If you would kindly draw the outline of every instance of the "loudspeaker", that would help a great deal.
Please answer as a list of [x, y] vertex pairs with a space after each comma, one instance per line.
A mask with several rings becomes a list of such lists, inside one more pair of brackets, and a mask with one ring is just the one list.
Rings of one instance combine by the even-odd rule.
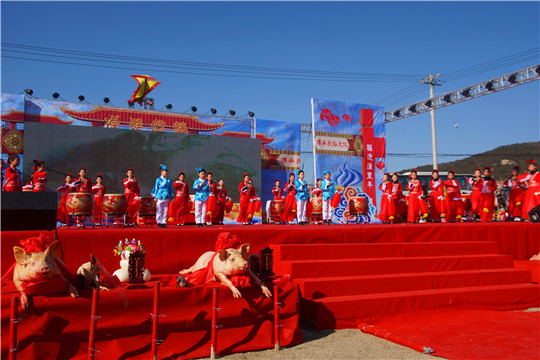
[[540, 205], [537, 205], [537, 206], [531, 209], [528, 213], [529, 217], [531, 222], [539, 223], [540, 221]]
[[54, 230], [56, 227], [57, 203], [57, 192], [2, 192], [1, 197], [1, 231], [24, 230]]

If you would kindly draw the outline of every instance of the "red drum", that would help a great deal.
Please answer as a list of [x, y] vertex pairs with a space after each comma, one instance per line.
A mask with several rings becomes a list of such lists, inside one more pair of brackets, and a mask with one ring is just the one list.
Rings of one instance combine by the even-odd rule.
[[141, 197], [140, 200], [139, 210], [138, 211], [139, 215], [149, 215], [156, 214], [156, 204], [153, 197]]
[[275, 218], [277, 218], [281, 217], [284, 211], [284, 200], [272, 200], [270, 203], [270, 217]]
[[215, 195], [211, 195], [208, 197], [207, 204], [207, 214], [211, 214], [212, 215], [216, 214], [217, 208], [217, 200]]
[[350, 214], [355, 215], [367, 215], [368, 213], [368, 199], [364, 197], [354, 197], [349, 200], [349, 210]]
[[103, 197], [102, 208], [102, 212], [108, 215], [122, 215], [126, 213], [127, 207], [127, 200], [125, 194], [105, 194]]
[[311, 215], [316, 216], [322, 216], [322, 207], [323, 209], [322, 202], [322, 197], [314, 197], [316, 198], [312, 198], [311, 201], [312, 206]]
[[262, 207], [262, 203], [260, 199], [259, 199], [254, 202], [255, 208], [255, 212], [260, 212]]
[[230, 200], [226, 202], [225, 209], [225, 211], [228, 215], [231, 212], [234, 204], [232, 200]]
[[334, 208], [338, 207], [341, 200], [341, 194], [338, 192], [336, 192], [333, 196], [331, 200], [331, 207]]
[[66, 201], [66, 210], [69, 215], [80, 215], [91, 216], [93, 208], [93, 193], [80, 193], [76, 192], [74, 193], [68, 193]]

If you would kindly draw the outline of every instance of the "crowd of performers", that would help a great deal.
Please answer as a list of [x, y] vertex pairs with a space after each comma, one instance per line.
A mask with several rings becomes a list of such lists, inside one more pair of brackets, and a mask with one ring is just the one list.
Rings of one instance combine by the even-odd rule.
[[[423, 222], [427, 221], [442, 222], [465, 221], [464, 215], [469, 212], [472, 216], [471, 221], [489, 222], [493, 220], [496, 204], [496, 192], [498, 188], [497, 182], [492, 178], [490, 166], [483, 169], [477, 168], [472, 176], [466, 180], [473, 187], [469, 202], [464, 202], [454, 170], [448, 172], [447, 180], [439, 179], [439, 170], [433, 170], [429, 186], [431, 191], [428, 195], [424, 190], [415, 169], [411, 172], [407, 187], [409, 193], [407, 202], [401, 184], [398, 180], [398, 174], [384, 174], [379, 188], [383, 193], [378, 216], [381, 221], [390, 223], [397, 222]], [[537, 170], [537, 166], [535, 160], [528, 160], [528, 172], [521, 174], [519, 166], [513, 168], [510, 177], [503, 182], [502, 187], [510, 188], [507, 211], [505, 212], [509, 218], [517, 221], [530, 219], [528, 213], [531, 209], [540, 204], [540, 174]]]
[[[383, 222], [418, 222], [433, 221], [440, 222], [463, 221], [465, 212], [471, 212], [474, 221], [491, 222], [495, 211], [497, 184], [491, 175], [491, 168], [487, 167], [483, 169], [478, 168], [467, 181], [473, 188], [470, 198], [470, 209], [466, 208], [454, 170], [449, 170], [447, 180], [440, 179], [438, 170], [434, 170], [429, 185], [431, 192], [427, 195], [414, 169], [411, 173], [407, 188], [409, 192], [408, 199], [404, 196], [402, 186], [398, 179], [398, 174], [384, 174], [379, 189], [383, 192], [377, 217]], [[167, 227], [167, 220], [173, 218], [177, 226], [185, 225], [186, 217], [194, 206], [196, 227], [223, 224], [225, 210], [230, 211], [233, 205], [222, 178], [215, 182], [211, 171], [207, 172], [202, 168], [197, 168], [198, 176], [191, 187], [194, 192], [194, 204], [190, 203], [190, 187], [182, 171], [174, 182], [169, 179], [167, 166], [160, 164], [160, 176], [156, 180], [151, 194], [156, 204], [156, 221], [159, 227]], [[535, 160], [528, 160], [528, 172], [521, 174], [518, 166], [514, 167], [510, 176], [502, 185], [510, 189], [507, 212], [509, 217], [519, 220], [529, 218], [528, 212], [540, 203], [540, 177]], [[287, 183], [281, 188], [280, 180], [276, 179], [272, 192], [275, 200], [284, 201], [284, 210], [279, 219], [273, 221], [280, 223], [305, 225], [309, 223], [308, 207], [310, 196], [310, 189], [301, 169], [289, 174]], [[65, 182], [57, 189], [62, 195], [57, 217], [60, 222], [66, 221], [66, 196], [73, 192], [94, 193], [94, 220], [97, 224], [102, 221], [101, 204], [107, 191], [100, 173], [94, 183], [87, 177], [86, 170], [83, 166], [75, 178], [69, 173], [65, 178]], [[8, 166], [2, 174], [3, 191], [28, 191], [41, 192], [46, 190], [47, 174], [44, 161], [36, 159], [28, 182], [23, 186], [20, 172], [17, 168], [20, 162], [18, 155], [10, 154], [8, 160]], [[254, 213], [260, 210], [260, 202], [249, 174], [245, 172], [238, 189], [240, 194], [238, 223], [246, 225], [252, 223]], [[325, 170], [311, 192], [312, 197], [322, 198], [322, 224], [332, 225], [332, 203], [336, 190], [329, 171]], [[123, 184], [127, 203], [127, 226], [135, 225], [141, 197], [139, 185], [133, 168], [128, 168]]]

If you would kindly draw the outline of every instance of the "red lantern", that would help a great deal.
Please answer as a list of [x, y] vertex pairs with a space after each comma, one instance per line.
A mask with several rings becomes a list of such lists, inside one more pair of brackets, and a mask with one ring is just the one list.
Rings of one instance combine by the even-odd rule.
[[379, 169], [379, 173], [382, 173], [382, 171], [384, 168], [385, 167], [385, 163], [381, 160], [376, 163], [376, 167]]
[[230, 200], [226, 202], [225, 209], [226, 213], [229, 214], [232, 210], [233, 206], [233, 202], [234, 201]]
[[334, 208], [338, 207], [339, 204], [341, 200], [341, 194], [338, 192], [336, 192], [333, 196], [331, 200], [331, 207]]

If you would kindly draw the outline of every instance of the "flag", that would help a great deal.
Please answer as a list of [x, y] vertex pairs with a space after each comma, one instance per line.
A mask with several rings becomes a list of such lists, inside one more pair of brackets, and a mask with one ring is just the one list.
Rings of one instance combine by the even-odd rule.
[[141, 106], [143, 100], [149, 92], [151, 92], [156, 86], [160, 84], [160, 82], [148, 75], [131, 75], [139, 84], [138, 88], [135, 91], [132, 97], [127, 103], [138, 102]]

